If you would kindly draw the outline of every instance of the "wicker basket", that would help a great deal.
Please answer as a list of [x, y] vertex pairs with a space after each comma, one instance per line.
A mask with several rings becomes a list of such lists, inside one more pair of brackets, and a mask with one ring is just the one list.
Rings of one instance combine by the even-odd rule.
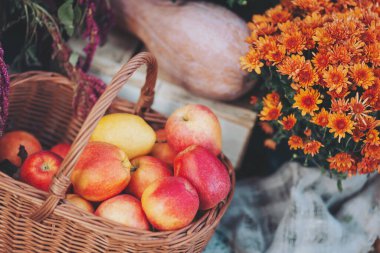
[[[56, 74], [43, 72], [30, 72], [13, 76], [11, 80], [9, 130], [20, 129], [30, 131], [40, 139], [44, 147], [48, 148], [61, 141], [69, 141], [73, 143], [70, 152], [63, 162], [59, 172], [53, 181], [49, 193], [43, 192], [1, 173], [0, 174], [0, 252], [7, 252], [168, 252], [200, 252], [206, 245], [227, 208], [231, 200], [235, 183], [234, 170], [228, 159], [222, 154], [220, 158], [227, 168], [231, 178], [232, 188], [227, 198], [212, 209], [198, 214], [194, 222], [186, 227], [177, 231], [161, 232], [144, 231], [127, 227], [83, 211], [68, 203], [64, 199], [66, 191], [70, 184], [70, 174], [98, 121], [106, 112], [128, 112], [140, 115], [154, 127], [163, 127], [166, 118], [149, 109], [153, 100], [155, 83], [157, 74], [157, 66], [155, 58], [148, 53], [141, 53], [129, 61], [116, 75], [96, 104], [85, 121], [75, 117], [71, 106], [74, 92], [70, 81], [64, 77]], [[137, 68], [144, 64], [148, 65], [146, 82], [141, 91], [141, 95], [136, 105], [120, 99], [116, 98], [118, 92]]]

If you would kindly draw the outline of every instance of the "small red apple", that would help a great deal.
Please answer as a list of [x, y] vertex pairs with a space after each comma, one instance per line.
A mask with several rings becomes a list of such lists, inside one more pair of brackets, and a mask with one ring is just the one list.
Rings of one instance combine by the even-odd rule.
[[40, 142], [31, 134], [27, 132], [23, 131], [13, 131], [7, 133], [0, 138], [0, 162], [6, 159], [10, 161], [14, 165], [18, 167], [21, 166], [21, 160], [18, 154], [21, 146], [25, 146], [24, 147], [29, 156], [30, 155], [37, 152], [42, 150]]
[[164, 129], [160, 129], [156, 131], [156, 138], [157, 136], [156, 142], [151, 152], [151, 155], [161, 160], [170, 165], [172, 165], [177, 152], [175, 152], [173, 148], [171, 148], [167, 142], [167, 140], [166, 133]]
[[20, 179], [24, 182], [37, 188], [46, 191], [48, 191], [54, 175], [58, 171], [62, 161], [62, 158], [56, 154], [49, 151], [41, 151], [28, 156], [28, 157], [24, 162], [21, 168], [20, 173]]
[[221, 151], [222, 144], [221, 127], [217, 117], [208, 107], [197, 104], [190, 104], [178, 109], [168, 118], [165, 128], [169, 145], [177, 152], [181, 151], [192, 145], [200, 145], [210, 150], [214, 155], [218, 155]]
[[149, 156], [143, 156], [135, 158], [131, 161], [132, 167], [132, 171], [135, 170], [135, 171], [131, 173], [131, 179], [127, 187], [127, 191], [136, 197], [140, 199], [144, 191], [151, 183], [160, 178], [172, 176], [172, 172], [165, 163], [156, 158]]
[[74, 192], [87, 200], [96, 202], [108, 199], [122, 192], [128, 184], [130, 180], [130, 169], [131, 165], [124, 151], [113, 144], [109, 144], [104, 142], [89, 142], [82, 153], [77, 164], [76, 165], [71, 176], [71, 180], [74, 188]]
[[71, 147], [71, 145], [66, 143], [60, 143], [56, 145], [49, 150], [55, 153], [64, 159], [67, 155]]
[[66, 200], [70, 203], [83, 210], [87, 211], [91, 213], [94, 213], [94, 209], [91, 203], [78, 195], [74, 194], [67, 194], [66, 196]]
[[187, 179], [179, 177], [166, 177], [157, 180], [147, 187], [142, 196], [142, 207], [150, 223], [157, 229], [163, 231], [174, 230], [182, 228], [186, 226], [192, 222], [198, 210], [199, 204], [199, 200], [197, 192]]
[[100, 204], [95, 213], [95, 215], [117, 222], [129, 227], [136, 228], [144, 230], [149, 230], [149, 224], [145, 215], [142, 209], [140, 201], [134, 197], [130, 195], [125, 194], [123, 195], [119, 195], [105, 201]]
[[222, 162], [217, 157], [204, 147], [194, 145], [189, 147], [180, 153], [179, 153], [174, 162], [174, 175], [186, 178], [194, 187], [197, 191], [200, 199], [200, 209], [203, 210], [209, 209], [215, 206], [227, 196], [231, 188], [230, 178], [226, 168]]

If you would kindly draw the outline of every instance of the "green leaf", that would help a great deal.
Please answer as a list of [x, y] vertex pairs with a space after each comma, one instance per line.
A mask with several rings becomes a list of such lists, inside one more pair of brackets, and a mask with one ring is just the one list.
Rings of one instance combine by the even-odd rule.
[[75, 4], [74, 13], [74, 24], [76, 28], [77, 26], [77, 29], [80, 27], [82, 18], [82, 11], [78, 4], [76, 6]]
[[66, 32], [70, 37], [73, 35], [74, 31], [74, 17], [73, 0], [68, 0], [65, 2], [59, 7], [58, 12], [58, 17], [60, 22], [64, 27], [66, 31]]
[[70, 64], [72, 64], [73, 66], [77, 66], [76, 65], [78, 61], [79, 55], [77, 53], [73, 52], [72, 52], [69, 59]]
[[234, 5], [235, 4], [237, 3], [239, 5], [247, 5], [247, 0], [226, 0], [226, 1], [228, 5], [228, 6], [232, 8]]

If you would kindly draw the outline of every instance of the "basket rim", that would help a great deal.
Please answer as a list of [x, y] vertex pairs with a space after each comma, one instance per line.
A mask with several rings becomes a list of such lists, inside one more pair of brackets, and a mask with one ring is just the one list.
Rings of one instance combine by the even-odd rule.
[[[215, 207], [204, 212], [201, 217], [195, 220], [187, 226], [178, 230], [170, 231], [148, 231], [132, 228], [126, 226], [98, 216], [80, 209], [70, 204], [65, 201], [61, 201], [52, 214], [79, 224], [83, 227], [103, 234], [119, 240], [127, 240], [132, 238], [136, 239], [136, 235], [141, 235], [137, 238], [141, 242], [147, 241], [159, 244], [173, 241], [173, 245], [187, 241], [199, 236], [199, 233], [205, 234], [215, 228], [226, 211], [231, 202], [234, 193], [236, 181], [234, 168], [228, 158], [221, 152], [219, 158], [225, 166], [229, 174], [231, 185], [230, 191], [226, 198], [219, 203]], [[49, 195], [49, 193], [35, 188], [23, 182], [17, 180], [0, 171], [0, 188], [10, 191], [13, 194], [26, 199], [38, 207], [42, 205]], [[50, 85], [59, 84], [69, 85], [74, 91], [73, 83], [66, 77], [57, 73], [42, 71], [31, 71], [18, 74], [13, 74], [11, 80], [19, 83], [32, 82], [43, 82]], [[149, 112], [166, 120], [166, 117], [156, 112]], [[117, 103], [124, 101], [130, 102], [124, 99], [118, 98]], [[11, 85], [11, 89], [18, 86]]]

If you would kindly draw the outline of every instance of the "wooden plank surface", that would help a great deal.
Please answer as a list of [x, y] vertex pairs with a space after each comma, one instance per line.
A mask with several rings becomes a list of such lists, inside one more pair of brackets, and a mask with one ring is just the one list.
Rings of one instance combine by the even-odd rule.
[[[257, 115], [250, 110], [229, 104], [198, 97], [190, 93], [183, 88], [168, 81], [163, 77], [159, 75], [156, 87], [156, 93], [153, 108], [167, 117], [177, 108], [190, 103], [196, 103], [203, 104], [211, 108], [218, 117], [221, 123], [223, 143], [223, 152], [228, 156], [235, 167], [238, 168], [243, 157], [256, 120]], [[97, 51], [90, 71], [108, 83], [110, 82], [113, 76], [120, 68], [125, 63], [140, 49], [141, 43], [130, 35], [116, 31], [112, 31], [109, 37], [108, 43]], [[145, 79], [145, 68], [140, 68], [132, 77], [128, 83], [121, 91], [120, 96], [133, 102], [136, 102]], [[77, 40], [69, 42], [76, 53], [81, 54], [84, 42]]]

